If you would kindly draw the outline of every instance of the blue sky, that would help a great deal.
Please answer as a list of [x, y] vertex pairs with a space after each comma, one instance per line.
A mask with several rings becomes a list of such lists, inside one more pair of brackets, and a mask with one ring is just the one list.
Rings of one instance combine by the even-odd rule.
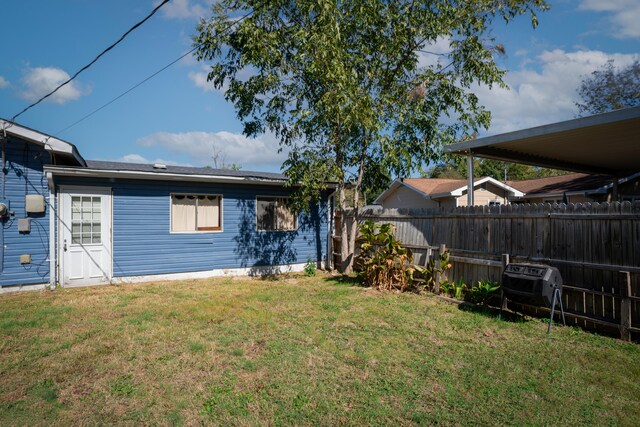
[[[51, 100], [35, 107], [18, 118], [18, 123], [59, 137], [75, 144], [86, 159], [194, 165], [213, 165], [212, 153], [217, 150], [227, 163], [237, 163], [247, 170], [278, 171], [285, 154], [277, 152], [277, 141], [270, 135], [251, 140], [241, 136], [241, 126], [231, 105], [206, 82], [206, 65], [186, 58], [84, 121], [62, 132], [66, 128], [188, 51], [198, 18], [208, 15], [208, 2], [201, 0], [172, 0], [169, 4]], [[491, 31], [497, 42], [505, 45], [508, 54], [498, 61], [508, 72], [505, 79], [512, 90], [476, 88], [481, 101], [492, 112], [493, 120], [489, 135], [569, 119], [575, 116], [576, 89], [582, 78], [612, 59], [621, 67], [640, 58], [640, 0], [566, 0], [550, 2], [551, 10], [539, 15], [539, 27], [533, 30], [527, 17], [521, 17], [506, 25], [498, 21]], [[8, 119], [84, 65], [152, 10], [158, 0], [113, 0], [107, 1], [79, 0], [24, 0], [3, 3], [3, 45], [0, 66], [0, 117]], [[441, 40], [434, 48], [446, 49], [447, 40]]]

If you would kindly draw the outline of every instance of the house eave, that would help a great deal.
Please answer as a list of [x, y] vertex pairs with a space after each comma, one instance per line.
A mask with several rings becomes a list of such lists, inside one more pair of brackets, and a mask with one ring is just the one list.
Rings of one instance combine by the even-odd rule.
[[271, 185], [284, 185], [286, 180], [271, 179], [256, 177], [246, 177], [190, 174], [181, 174], [162, 172], [129, 171], [117, 170], [107, 170], [83, 168], [71, 168], [51, 166], [45, 166], [45, 171], [51, 173], [55, 176], [67, 176], [91, 178], [111, 178], [130, 179], [153, 180], [171, 181], [192, 182], [235, 183], [244, 184]]
[[407, 184], [400, 179], [395, 179], [384, 192], [379, 195], [371, 204], [377, 205], [381, 205], [386, 198], [388, 197], [400, 187], [403, 186], [415, 192], [424, 198], [429, 200], [430, 196], [429, 195], [408, 184]]
[[[511, 193], [513, 197], [520, 197], [524, 196], [524, 193], [491, 177], [486, 177], [474, 182], [474, 189], [479, 185], [488, 182]], [[436, 195], [432, 195], [431, 197], [444, 197], [444, 194], [447, 194], [455, 197], [459, 197], [463, 195], [464, 191], [466, 191], [468, 187], [468, 184], [448, 193], [445, 193]]]
[[34, 130], [10, 121], [0, 119], [0, 128], [9, 135], [16, 137], [41, 146], [46, 150], [54, 154], [71, 158], [77, 162], [79, 166], [86, 166], [86, 161], [80, 154], [77, 149], [73, 144]]

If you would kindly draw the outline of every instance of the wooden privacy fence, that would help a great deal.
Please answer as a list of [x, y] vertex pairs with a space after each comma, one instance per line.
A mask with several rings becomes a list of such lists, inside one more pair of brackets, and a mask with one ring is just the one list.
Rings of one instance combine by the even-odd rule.
[[[361, 220], [370, 219], [378, 223], [391, 223], [395, 225], [397, 238], [414, 251], [415, 263], [424, 263], [427, 253], [435, 253], [443, 243], [451, 253], [452, 270], [448, 272], [448, 279], [471, 284], [479, 280], [500, 281], [503, 268], [503, 256], [507, 255], [512, 262], [531, 262], [548, 264], [559, 268], [564, 282], [563, 303], [569, 319], [576, 325], [609, 333], [620, 332], [623, 338], [640, 337], [640, 202], [611, 203], [511, 205], [464, 207], [447, 210], [394, 210], [370, 209], [361, 213]], [[543, 313], [546, 309], [530, 308], [526, 310]]]

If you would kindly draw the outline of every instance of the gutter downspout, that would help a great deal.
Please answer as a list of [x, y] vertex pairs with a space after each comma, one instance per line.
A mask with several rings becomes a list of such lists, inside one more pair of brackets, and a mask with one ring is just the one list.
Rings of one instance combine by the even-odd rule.
[[55, 211], [54, 207], [56, 204], [57, 196], [53, 179], [53, 174], [50, 172], [46, 172], [49, 190], [48, 212], [49, 216], [49, 290], [55, 290], [56, 286], [57, 273], [56, 264], [57, 257], [56, 246], [57, 238], [56, 240], [55, 217]]

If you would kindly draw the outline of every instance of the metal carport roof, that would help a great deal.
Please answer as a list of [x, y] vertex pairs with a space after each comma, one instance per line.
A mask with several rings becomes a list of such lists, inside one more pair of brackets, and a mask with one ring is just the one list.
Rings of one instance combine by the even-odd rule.
[[605, 113], [482, 138], [454, 144], [445, 147], [445, 152], [533, 165], [579, 172], [608, 174], [620, 177], [640, 171], [640, 106]]

